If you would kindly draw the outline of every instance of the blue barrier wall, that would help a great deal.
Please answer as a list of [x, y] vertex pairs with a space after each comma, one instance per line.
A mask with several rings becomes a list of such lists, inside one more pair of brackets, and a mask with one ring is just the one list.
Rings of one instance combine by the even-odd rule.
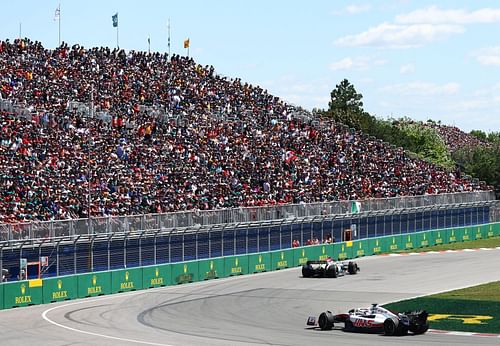
[[[178, 234], [170, 236], [160, 234], [155, 238], [147, 236], [141, 238], [117, 239], [95, 241], [91, 247], [89, 242], [80, 242], [76, 244], [62, 244], [59, 248], [59, 275], [126, 268], [164, 263], [171, 263], [191, 260], [269, 251], [290, 248], [293, 239], [299, 240], [300, 245], [305, 245], [308, 239], [317, 238], [321, 241], [327, 234], [331, 234], [337, 241], [341, 240], [342, 231], [356, 225], [355, 240], [382, 236], [489, 223], [489, 207], [475, 207], [473, 208], [430, 210], [411, 213], [362, 217], [354, 215], [350, 218], [303, 223], [263, 226], [259, 227], [235, 228], [228, 227], [222, 230], [214, 230], [207, 232]], [[55, 246], [43, 246], [39, 248], [23, 248], [22, 252], [18, 249], [4, 249], [2, 258], [4, 267], [9, 269], [13, 278], [17, 277], [20, 257], [26, 258], [30, 261], [38, 261], [39, 254], [49, 257], [49, 266], [44, 273], [44, 277], [56, 276], [57, 272]], [[154, 257], [156, 243], [156, 264]], [[110, 255], [108, 269], [108, 250]]]

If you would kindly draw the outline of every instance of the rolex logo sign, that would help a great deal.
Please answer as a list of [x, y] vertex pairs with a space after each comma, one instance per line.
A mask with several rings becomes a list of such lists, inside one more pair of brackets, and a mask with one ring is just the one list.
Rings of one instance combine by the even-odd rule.
[[130, 275], [128, 271], [126, 271], [125, 274], [125, 282], [121, 282], [120, 285], [120, 290], [131, 290], [135, 289], [134, 285], [134, 281], [131, 281], [130, 279]]
[[26, 295], [26, 286], [24, 283], [20, 285], [20, 291], [21, 295], [15, 297], [15, 303], [16, 305], [23, 304], [28, 304], [32, 302], [31, 299], [31, 295]]
[[186, 263], [184, 263], [182, 268], [182, 272], [176, 277], [175, 278], [175, 282], [178, 283], [183, 283], [192, 282], [193, 280], [193, 274], [188, 272], [189, 271], [188, 264]]
[[157, 286], [161, 286], [165, 285], [164, 282], [163, 277], [160, 277], [160, 273], [159, 268], [155, 268], [154, 277], [150, 279], [150, 286], [153, 287]]
[[88, 287], [87, 288], [87, 294], [90, 295], [95, 295], [102, 294], [102, 287], [99, 285], [97, 285], [97, 275], [93, 275], [91, 280], [92, 286]]
[[281, 251], [280, 256], [280, 260], [276, 263], [276, 267], [277, 269], [284, 268], [288, 267], [288, 264], [286, 258], [285, 260], [285, 255], [284, 251]]
[[52, 301], [54, 301], [66, 299], [68, 298], [68, 292], [65, 290], [63, 290], [63, 282], [60, 278], [58, 281], [57, 279], [57, 290], [53, 291], [52, 292]]
[[217, 272], [215, 269], [215, 264], [213, 260], [211, 260], [209, 264], [209, 270], [205, 272], [205, 276], [204, 279], [213, 279], [218, 277]]
[[259, 255], [258, 258], [258, 264], [255, 265], [255, 271], [262, 271], [266, 270], [265, 265], [265, 263], [262, 263], [262, 255]]
[[240, 274], [242, 274], [242, 268], [243, 267], [239, 266], [239, 260], [237, 256], [235, 259], [234, 265], [235, 266], [231, 267], [231, 275]]

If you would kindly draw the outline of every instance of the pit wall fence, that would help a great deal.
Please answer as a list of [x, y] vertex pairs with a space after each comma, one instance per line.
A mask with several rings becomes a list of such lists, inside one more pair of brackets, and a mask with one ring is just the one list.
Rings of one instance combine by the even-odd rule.
[[397, 252], [403, 250], [417, 249], [437, 245], [496, 237], [500, 236], [500, 222], [487, 224], [394, 235], [327, 244], [314, 245], [281, 250], [206, 259], [115, 270], [4, 283], [0, 284], [0, 309], [5, 309], [111, 294], [194, 282], [284, 269], [303, 265], [309, 260], [323, 260], [329, 257], [339, 260], [347, 260], [366, 256]]

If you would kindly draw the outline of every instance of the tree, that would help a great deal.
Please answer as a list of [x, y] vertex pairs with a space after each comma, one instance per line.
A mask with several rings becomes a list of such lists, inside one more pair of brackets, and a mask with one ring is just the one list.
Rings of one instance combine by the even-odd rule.
[[329, 103], [329, 107], [328, 111], [324, 113], [324, 116], [332, 118], [336, 121], [357, 129], [364, 130], [370, 120], [371, 116], [363, 111], [362, 94], [358, 93], [352, 84], [347, 79], [343, 79], [331, 93], [331, 100]]

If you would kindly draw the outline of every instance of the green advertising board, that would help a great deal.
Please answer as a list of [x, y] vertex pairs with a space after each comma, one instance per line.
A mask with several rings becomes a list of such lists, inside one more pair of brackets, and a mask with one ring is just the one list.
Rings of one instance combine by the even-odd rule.
[[432, 231], [424, 231], [426, 232], [421, 232], [415, 233], [415, 248], [423, 248], [431, 246], [435, 245], [434, 244], [434, 232]]
[[494, 236], [500, 236], [500, 222], [493, 224], [493, 228]]
[[143, 271], [142, 276], [143, 274], [143, 285], [142, 283], [143, 288], [149, 288], [160, 287], [164, 286], [171, 285], [171, 268], [169, 264], [164, 265], [159, 265], [143, 267], [142, 269]]
[[498, 224], [493, 224], [485, 225], [486, 228], [487, 226], [487, 237], [490, 238], [495, 237], [500, 235], [500, 227], [500, 223]]
[[353, 258], [353, 242], [351, 241], [346, 241], [348, 242], [334, 243], [333, 246], [333, 254], [332, 258], [339, 261]]
[[449, 230], [447, 229], [443, 229], [441, 230], [436, 230], [431, 232], [433, 232], [434, 244], [437, 245], [449, 244], [449, 239], [448, 234]]
[[249, 266], [248, 255], [239, 255], [237, 256], [232, 256], [224, 257], [225, 276], [231, 276], [249, 274]]
[[20, 307], [25, 306], [31, 305], [42, 304], [43, 300], [42, 293], [42, 289], [43, 283], [41, 279], [35, 279], [37, 280], [32, 280], [13, 282], [3, 283], [3, 294], [4, 308]]
[[258, 253], [256, 254], [252, 254], [248, 255], [249, 268], [249, 272], [252, 273], [256, 273], [270, 271], [271, 269], [271, 254], [269, 253]]
[[97, 272], [85, 274], [81, 274], [77, 276], [78, 294], [79, 298], [92, 296], [96, 296], [108, 294], [112, 293], [111, 280], [111, 272], [107, 271], [105, 272]]
[[404, 249], [403, 238], [401, 235], [393, 235], [385, 237], [384, 238], [387, 244], [388, 250], [388, 252], [396, 252]]
[[67, 300], [74, 299], [78, 297], [78, 288], [77, 277], [73, 275], [68, 276], [64, 276], [52, 278], [43, 279], [43, 303], [47, 303]]
[[172, 280], [173, 284], [183, 284], [198, 281], [198, 261], [190, 261], [188, 262], [184, 262], [171, 264], [172, 276]]
[[368, 239], [368, 245], [370, 250], [372, 254], [377, 255], [385, 253], [389, 252], [388, 251], [387, 242], [383, 239], [376, 237], [377, 238], [372, 238]]
[[352, 254], [354, 258], [366, 256], [373, 255], [373, 249], [370, 245], [370, 243], [369, 239], [365, 239], [361, 240], [357, 240], [353, 242], [352, 250]]
[[287, 250], [283, 250], [275, 251], [271, 252], [271, 269], [274, 270], [278, 270], [291, 267], [294, 266], [294, 251], [293, 249], [289, 249]]
[[416, 242], [416, 237], [415, 233], [408, 233], [410, 234], [405, 234], [400, 236], [401, 238], [401, 242], [404, 247], [405, 250], [409, 250], [414, 249], [419, 247]]
[[142, 268], [131, 268], [111, 271], [112, 293], [132, 291], [138, 290], [143, 288]]
[[198, 261], [198, 276], [199, 274], [198, 280], [200, 281], [212, 279], [221, 278], [226, 276], [224, 264], [224, 258], [218, 257], [219, 258], [206, 259]]

